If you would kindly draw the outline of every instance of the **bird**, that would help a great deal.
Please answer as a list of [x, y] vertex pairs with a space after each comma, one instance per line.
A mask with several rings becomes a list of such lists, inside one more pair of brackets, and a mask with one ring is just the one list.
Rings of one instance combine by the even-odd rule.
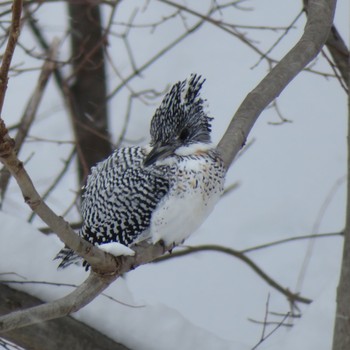
[[[206, 100], [201, 97], [201, 89], [205, 79], [196, 74], [191, 74], [189, 78], [174, 84], [164, 98], [151, 119], [150, 130], [151, 139], [149, 145], [118, 148], [107, 158], [92, 168], [83, 190], [81, 208], [83, 222], [78, 234], [90, 243], [101, 247], [106, 244], [114, 242], [130, 247], [145, 240], [153, 244], [161, 242], [166, 246], [180, 244], [196, 230], [211, 212], [223, 192], [225, 176], [225, 165], [211, 140], [211, 123], [213, 119], [207, 112]], [[82, 260], [70, 247], [65, 247], [57, 254], [56, 259], [62, 259], [59, 268], [63, 268]], [[88, 264], [84, 262], [84, 266], [88, 269]]]

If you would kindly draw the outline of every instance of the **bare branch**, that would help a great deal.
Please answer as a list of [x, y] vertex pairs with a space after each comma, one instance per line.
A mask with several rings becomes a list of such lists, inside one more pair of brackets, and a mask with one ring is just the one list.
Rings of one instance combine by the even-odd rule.
[[[9, 137], [4, 121], [0, 118], [0, 160], [15, 178], [22, 192], [23, 197], [25, 201], [36, 214], [55, 232], [63, 242], [73, 249], [94, 267], [100, 265], [105, 272], [110, 272], [115, 270], [115, 263], [110, 255], [105, 253], [78, 236], [61, 217], [59, 217], [45, 204], [35, 188], [21, 161], [16, 156], [14, 140]], [[103, 264], [101, 266], [99, 262]]]
[[92, 271], [88, 278], [77, 288], [71, 293], [64, 297], [58, 300], [23, 310], [16, 311], [4, 316], [0, 316], [0, 332], [5, 332], [22, 327], [53, 319], [67, 315], [78, 310], [89, 303], [91, 301], [105, 289], [116, 277], [114, 276], [106, 276], [103, 278]]
[[[336, 25], [332, 25], [331, 29], [328, 36], [325, 44], [333, 59], [335, 64], [339, 71], [341, 75], [342, 79], [342, 83], [349, 88], [349, 63], [350, 57], [349, 50], [341, 36], [335, 26]], [[304, 10], [308, 16], [308, 4], [309, 0], [303, 0], [304, 6]]]
[[289, 83], [320, 51], [327, 38], [332, 25], [336, 0], [310, 0], [308, 11], [309, 14], [305, 28], [304, 33], [298, 42], [287, 54], [269, 73], [258, 85], [253, 91], [249, 93], [237, 111], [224, 135], [218, 145], [218, 149], [228, 169], [240, 149], [244, 146], [248, 135], [255, 122], [261, 113], [281, 92]]
[[190, 254], [198, 252], [209, 251], [214, 251], [224, 253], [234, 257], [238, 258], [244, 262], [250, 267], [264, 280], [271, 286], [286, 296], [291, 303], [300, 302], [308, 304], [312, 302], [312, 300], [301, 296], [297, 293], [293, 293], [287, 288], [282, 287], [282, 286], [265, 273], [262, 269], [243, 253], [234, 249], [217, 245], [202, 245], [200, 246], [186, 246], [184, 249], [175, 251], [170, 255], [163, 256], [156, 259], [154, 262], [160, 262], [169, 259], [179, 257]]
[[342, 77], [344, 83], [349, 90], [349, 61], [350, 59], [349, 50], [346, 45], [342, 38], [338, 32], [335, 26], [333, 25], [330, 32], [326, 42], [327, 49], [329, 50], [336, 65], [339, 70]]
[[[57, 54], [58, 45], [58, 41], [55, 39], [48, 51], [48, 58], [44, 63], [40, 74], [38, 80], [37, 85], [31, 97], [30, 98], [20, 122], [19, 121], [18, 131], [14, 139], [17, 153], [19, 152], [26, 138], [30, 128], [33, 122], [38, 108], [45, 90], [48, 81], [55, 67], [54, 59]], [[0, 172], [0, 199], [3, 201], [10, 177], [10, 174], [5, 167]]]
[[[350, 285], [350, 139], [348, 135], [347, 142], [347, 152], [348, 156], [347, 163], [347, 189], [346, 210], [345, 215], [346, 221], [344, 233], [344, 238], [343, 253], [341, 265], [340, 280], [337, 289], [336, 303], [335, 320], [332, 349], [335, 350], [339, 350], [348, 349], [350, 346], [350, 305], [349, 301]], [[347, 82], [347, 86], [350, 87], [350, 57], [348, 52], [347, 64], [345, 60], [346, 70], [345, 78]], [[350, 128], [350, 96], [348, 91], [348, 128]]]
[[164, 254], [164, 249], [169, 249], [160, 244], [151, 245], [147, 243], [132, 247], [135, 251], [135, 256], [131, 257], [124, 256], [114, 259], [117, 264], [116, 273], [104, 274], [99, 274], [92, 271], [87, 279], [75, 290], [66, 296], [55, 301], [27, 309], [14, 312], [0, 317], [0, 334], [4, 332], [49, 320], [65, 316], [77, 311], [89, 303], [121, 275], [143, 264], [145, 264]]
[[254, 68], [258, 66], [262, 60], [270, 54], [273, 50], [282, 40], [289, 32], [294, 26], [297, 21], [298, 21], [302, 14], [302, 11], [300, 11], [289, 26], [286, 28], [282, 34], [276, 41], [266, 52], [266, 53], [261, 56], [258, 61], [252, 68]]
[[257, 349], [260, 344], [273, 334], [276, 330], [282, 326], [288, 326], [288, 325], [284, 323], [286, 319], [290, 316], [289, 312], [287, 313], [286, 313], [281, 321], [277, 323], [276, 321], [275, 326], [267, 335], [266, 335], [260, 339], [260, 341], [250, 350], [254, 350]]
[[304, 235], [292, 237], [287, 238], [259, 245], [245, 249], [240, 252], [245, 253], [246, 253], [258, 250], [265, 248], [267, 248], [286, 243], [299, 240], [303, 240], [308, 239], [306, 240], [317, 238], [339, 237], [344, 237], [344, 232], [337, 232], [335, 233], [326, 233], [314, 234]]
[[205, 22], [204, 20], [199, 20], [196, 24], [189, 28], [182, 34], [180, 35], [173, 41], [158, 52], [146, 62], [142, 64], [142, 65], [138, 67], [137, 71], [132, 72], [129, 76], [125, 78], [121, 78], [123, 81], [108, 94], [107, 98], [110, 99], [114, 96], [125, 86], [134, 78], [153, 64], [160, 58], [164, 55], [169, 51], [180, 43], [190, 35], [200, 28]]
[[22, 0], [14, 0], [12, 8], [12, 15], [11, 26], [8, 40], [6, 49], [3, 57], [2, 62], [0, 69], [0, 117], [1, 115], [5, 96], [7, 88], [8, 80], [8, 74], [11, 64], [12, 59], [14, 52], [18, 39], [20, 32], [21, 20], [22, 4]]
[[[76, 349], [93, 350], [97, 349], [112, 350], [127, 350], [124, 346], [115, 342], [103, 334], [81, 322], [70, 317], [54, 320], [43, 325], [37, 325], [7, 332], [1, 335], [6, 339], [13, 342], [27, 349], [43, 349], [43, 343], [46, 349], [54, 350], [67, 349]], [[5, 285], [0, 285], [0, 315], [15, 311], [21, 308], [27, 308], [42, 304], [41, 300], [23, 292], [16, 290]]]
[[59, 317], [65, 316], [82, 308], [102, 292], [105, 288], [122, 274], [138, 266], [149, 262], [162, 255], [168, 249], [161, 244], [144, 244], [133, 247], [136, 256], [115, 258], [109, 254], [105, 253], [78, 236], [62, 218], [57, 216], [43, 201], [35, 189], [31, 180], [24, 168], [22, 163], [17, 158], [14, 148], [14, 140], [9, 137], [4, 122], [0, 118], [0, 160], [7, 168], [15, 178], [22, 192], [24, 198], [26, 202], [31, 208], [59, 237], [63, 241], [87, 261], [92, 267], [92, 271], [86, 281], [74, 291], [66, 296], [56, 301], [0, 317], [0, 331], [3, 332]]

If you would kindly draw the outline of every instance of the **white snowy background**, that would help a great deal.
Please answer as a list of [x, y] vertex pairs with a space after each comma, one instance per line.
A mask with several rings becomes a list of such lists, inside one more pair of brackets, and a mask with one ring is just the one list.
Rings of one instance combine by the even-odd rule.
[[[248, 138], [255, 142], [234, 164], [227, 175], [226, 185], [239, 181], [240, 187], [221, 199], [213, 213], [197, 232], [186, 241], [187, 245], [218, 244], [239, 250], [294, 236], [342, 231], [344, 225], [347, 121], [346, 97], [337, 80], [303, 71], [281, 94], [277, 101], [284, 116], [293, 122], [276, 126], [268, 124], [280, 120], [272, 107], [261, 115]], [[108, 299], [102, 295], [73, 316], [133, 349], [169, 350], [174, 349], [251, 349], [260, 339], [262, 326], [249, 320], [264, 321], [267, 298], [270, 310], [283, 316], [268, 315], [268, 321], [280, 322], [290, 309], [288, 300], [258, 276], [242, 261], [221, 253], [204, 252], [138, 268], [109, 287], [105, 292], [122, 303]], [[284, 320], [293, 327], [279, 327], [274, 334], [260, 345], [258, 349], [311, 349], [326, 350], [331, 348], [335, 306], [335, 296], [342, 251], [342, 240], [339, 236], [312, 240], [301, 240], [252, 252], [247, 255], [281, 285], [313, 300], [311, 305], [298, 304], [303, 317]], [[160, 90], [194, 72], [202, 74], [207, 80], [202, 91], [213, 117], [213, 140], [217, 142], [243, 99], [269, 71], [265, 61], [252, 69], [260, 57], [232, 36], [211, 25], [207, 24], [129, 83], [136, 89], [152, 86]], [[79, 266], [57, 271], [57, 262], [51, 260], [63, 245], [54, 235], [46, 236], [37, 231], [44, 224], [37, 219], [31, 224], [25, 222], [30, 214], [15, 183], [11, 182], [0, 216], [0, 273], [16, 272], [19, 276], [7, 275], [1, 278], [79, 284], [88, 276]], [[44, 193], [60, 169], [72, 146], [69, 142], [62, 144], [42, 142], [27, 142], [20, 156], [39, 191]], [[252, 10], [248, 11], [230, 10], [230, 21], [244, 25], [288, 26], [301, 10], [301, 1], [260, 0], [243, 2], [241, 6]], [[37, 138], [71, 141], [72, 137], [69, 120], [60, 96], [51, 80], [30, 135]], [[130, 38], [139, 66], [150, 57], [154, 49], [162, 47], [184, 30], [182, 23], [169, 21], [160, 31], [135, 30]], [[10, 79], [2, 118], [10, 126], [18, 122], [35, 83], [38, 72], [29, 72]], [[137, 102], [133, 105], [127, 139], [147, 143], [149, 121], [160, 99], [150, 106]], [[48, 39], [61, 34], [67, 20], [65, 8], [54, 2], [40, 7], [36, 15]], [[127, 21], [135, 6], [140, 5], [137, 21], [150, 23], [173, 11], [155, 0], [145, 10], [141, 1], [123, 1], [118, 7], [117, 21]], [[49, 204], [60, 216], [74, 198], [77, 189], [76, 170], [72, 167], [48, 200]], [[24, 284], [14, 286], [46, 300], [53, 300], [71, 291], [72, 287], [61, 287], [38, 284]], [[113, 139], [117, 141], [126, 109], [126, 92], [122, 90], [111, 102], [110, 111]], [[275, 58], [281, 58], [301, 36], [305, 19], [303, 14], [296, 25], [271, 54]], [[122, 42], [111, 37], [109, 53], [117, 58], [118, 68], [125, 78], [132, 71]], [[349, 1], [339, 0], [334, 24], [349, 43], [348, 23]], [[248, 32], [264, 53], [276, 40], [281, 32], [257, 31]], [[19, 47], [13, 60], [26, 66], [37, 65]], [[35, 49], [36, 43], [25, 26], [20, 40]], [[332, 73], [325, 60], [320, 57], [313, 68]], [[111, 91], [121, 80], [110, 70], [108, 83]], [[210, 1], [188, 3], [204, 13]], [[65, 218], [73, 222], [79, 219], [77, 213], [71, 210]], [[61, 59], [68, 55], [68, 43], [63, 43], [60, 53]], [[196, 21], [188, 14], [189, 26]]]

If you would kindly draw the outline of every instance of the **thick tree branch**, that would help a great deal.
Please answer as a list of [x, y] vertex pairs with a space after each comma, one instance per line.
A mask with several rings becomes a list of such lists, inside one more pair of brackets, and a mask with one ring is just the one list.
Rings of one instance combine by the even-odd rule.
[[114, 276], [107, 276], [103, 278], [92, 272], [86, 280], [77, 288], [66, 296], [55, 301], [44, 304], [23, 310], [16, 311], [4, 316], [0, 317], [0, 334], [7, 331], [53, 319], [67, 315], [78, 310], [89, 303], [107, 287], [116, 277]]
[[115, 273], [102, 275], [92, 271], [87, 279], [77, 288], [66, 296], [55, 301], [23, 310], [16, 311], [4, 316], [0, 316], [0, 334], [15, 329], [65, 316], [77, 311], [89, 303], [121, 275], [139, 266], [150, 262], [164, 254], [164, 248], [161, 244], [151, 245], [147, 243], [132, 247], [135, 251], [135, 256], [131, 257], [122, 257], [116, 258], [117, 266]]
[[282, 91], [288, 84], [321, 50], [328, 37], [333, 21], [336, 0], [309, 0], [308, 16], [303, 35], [296, 45], [285, 56], [244, 100], [237, 111], [224, 135], [218, 145], [218, 149], [227, 168], [228, 168], [239, 151], [244, 145], [251, 129], [261, 113]]
[[[26, 349], [40, 350], [47, 349], [53, 350], [70, 349], [75, 349], [94, 350], [98, 349], [111, 350], [127, 350], [124, 346], [115, 342], [103, 334], [81, 322], [78, 321], [71, 317], [64, 318], [50, 321], [45, 323], [7, 332], [1, 335], [6, 339]], [[42, 304], [44, 302], [37, 298], [23, 292], [16, 290], [5, 285], [0, 285], [0, 315], [2, 315], [22, 309], [28, 308]]]

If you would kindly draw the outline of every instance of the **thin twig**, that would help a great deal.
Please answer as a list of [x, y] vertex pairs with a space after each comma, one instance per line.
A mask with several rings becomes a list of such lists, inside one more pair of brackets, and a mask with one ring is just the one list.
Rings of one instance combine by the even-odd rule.
[[280, 121], [278, 122], [268, 122], [268, 124], [273, 125], [280, 125], [286, 123], [292, 123], [292, 120], [285, 118], [282, 113], [278, 105], [277, 100], [273, 100], [275, 101], [272, 101], [271, 106], [272, 107], [274, 108], [277, 114], [280, 119]]
[[227, 168], [228, 169], [239, 151], [245, 143], [248, 135], [251, 129], [262, 112], [281, 92], [289, 83], [293, 78], [303, 70], [305, 66], [315, 58], [322, 48], [327, 38], [333, 22], [336, 0], [310, 0], [308, 10], [309, 16], [302, 36], [298, 42], [268, 74], [257, 86], [254, 90], [250, 92], [242, 103], [232, 119], [228, 128], [219, 143], [218, 150]]
[[289, 313], [290, 312], [286, 313], [283, 319], [279, 322], [276, 325], [264, 338], [260, 339], [260, 341], [250, 350], [254, 350], [257, 349], [259, 345], [269, 337], [279, 328], [283, 325], [284, 326], [290, 326], [285, 324], [284, 325], [285, 320], [289, 317]]
[[268, 293], [268, 294], [265, 306], [265, 312], [263, 326], [261, 337], [261, 339], [264, 339], [265, 335], [266, 327], [267, 326], [267, 322], [269, 311], [269, 305], [270, 297], [270, 293]]
[[252, 68], [253, 69], [257, 67], [260, 63], [260, 62], [266, 58], [281, 41], [289, 32], [294, 26], [294, 25], [299, 19], [303, 13], [303, 10], [299, 12], [290, 25], [286, 28], [282, 34], [268, 50], [262, 55], [258, 61]]
[[133, 71], [129, 76], [123, 79], [121, 83], [110, 92], [107, 98], [110, 99], [114, 96], [135, 77], [140, 75], [140, 73], [149, 67], [170, 50], [179, 44], [191, 34], [198, 30], [205, 22], [204, 20], [200, 20], [193, 26], [187, 30], [173, 41], [155, 54], [154, 56], [140, 66], [137, 71]]
[[[326, 60], [334, 73], [334, 74], [336, 78], [339, 82], [340, 86], [342, 87], [346, 94], [348, 94], [348, 88], [345, 81], [343, 80], [342, 75], [342, 71], [340, 71], [338, 66], [334, 63], [332, 61], [328, 56], [324, 49], [321, 52], [322, 55]], [[338, 69], [339, 71], [341, 73], [338, 73]]]
[[296, 236], [283, 239], [272, 242], [270, 242], [252, 247], [245, 249], [241, 250], [242, 253], [246, 253], [266, 248], [290, 242], [295, 241], [307, 239], [321, 238], [334, 237], [343, 237], [344, 233], [342, 232], [337, 232], [335, 233], [327, 233], [313, 234]]
[[[316, 234], [320, 229], [321, 223], [334, 197], [338, 191], [340, 187], [346, 180], [346, 176], [343, 176], [338, 179], [335, 182], [328, 192], [319, 210], [311, 231]], [[307, 247], [300, 270], [295, 287], [297, 291], [302, 289], [302, 285], [305, 279], [306, 273], [310, 263], [315, 244], [315, 240], [311, 239], [308, 243]], [[342, 236], [344, 236], [345, 228]]]

